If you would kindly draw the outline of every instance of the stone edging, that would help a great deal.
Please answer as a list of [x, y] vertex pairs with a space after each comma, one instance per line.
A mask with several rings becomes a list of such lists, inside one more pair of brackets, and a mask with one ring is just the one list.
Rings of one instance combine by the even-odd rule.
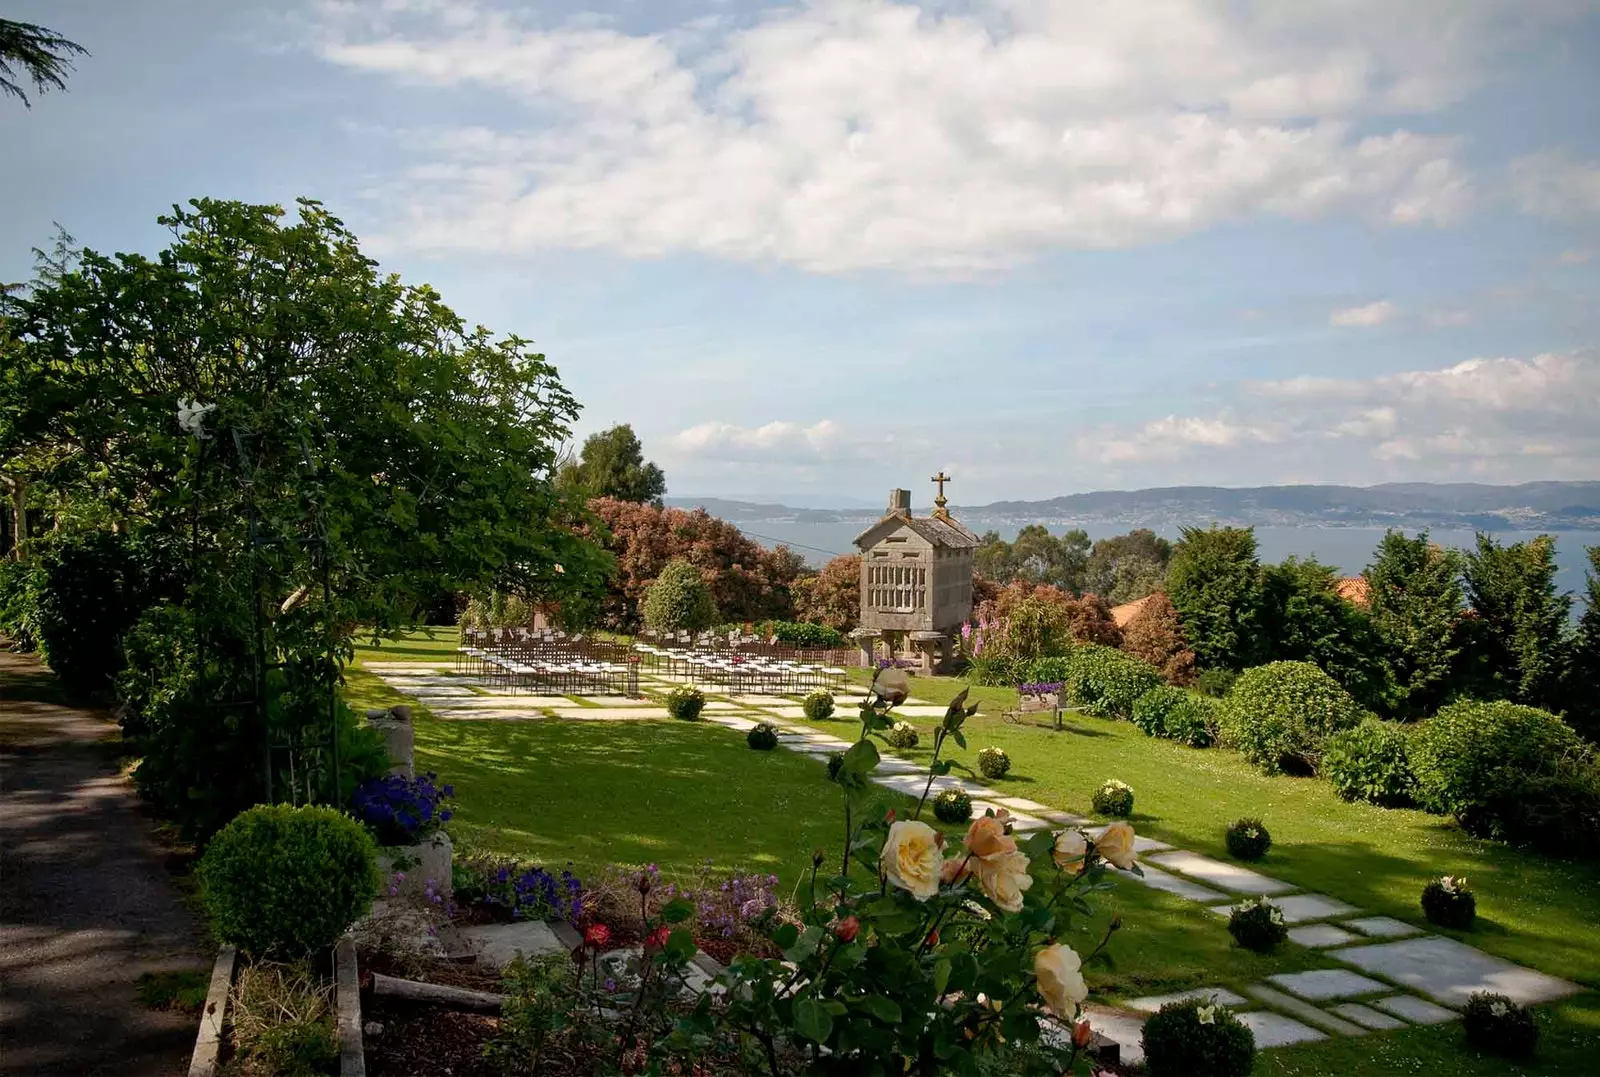
[[220, 949], [215, 963], [187, 1077], [217, 1077], [223, 1032], [237, 961], [237, 952], [234, 947], [225, 945]]
[[356, 947], [347, 935], [334, 946], [335, 998], [340, 1077], [365, 1077], [363, 1032]]

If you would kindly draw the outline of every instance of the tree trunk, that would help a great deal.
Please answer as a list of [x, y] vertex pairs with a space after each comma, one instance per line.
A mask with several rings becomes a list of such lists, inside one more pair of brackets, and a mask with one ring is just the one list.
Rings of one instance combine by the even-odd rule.
[[454, 1009], [493, 1014], [500, 1014], [504, 996], [494, 993], [396, 978], [373, 972], [372, 977], [372, 991], [377, 995], [399, 998], [411, 1001], [441, 1004]]

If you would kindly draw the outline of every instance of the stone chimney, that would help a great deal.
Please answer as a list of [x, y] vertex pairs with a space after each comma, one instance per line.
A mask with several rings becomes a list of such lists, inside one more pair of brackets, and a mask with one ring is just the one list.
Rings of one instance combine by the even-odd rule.
[[887, 514], [906, 516], [910, 516], [910, 491], [902, 489], [891, 489], [889, 496]]

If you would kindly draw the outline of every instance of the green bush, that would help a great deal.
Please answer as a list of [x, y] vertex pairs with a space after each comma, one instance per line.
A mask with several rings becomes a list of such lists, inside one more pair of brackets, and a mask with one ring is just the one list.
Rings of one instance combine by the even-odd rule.
[[1253, 861], [1262, 859], [1270, 848], [1272, 840], [1269, 832], [1259, 818], [1247, 817], [1236, 820], [1227, 829], [1225, 837], [1227, 846], [1231, 854], [1241, 860]]
[[1591, 751], [1562, 719], [1544, 711], [1507, 702], [1462, 701], [1447, 706], [1415, 727], [1408, 746], [1418, 803], [1430, 811], [1454, 816], [1470, 833], [1509, 840], [1528, 840], [1558, 851], [1579, 846], [1592, 849], [1600, 806], [1600, 783]]
[[933, 805], [934, 815], [939, 821], [951, 824], [959, 824], [971, 820], [973, 808], [971, 799], [964, 789], [950, 788], [942, 791], [936, 797]]
[[704, 695], [699, 689], [688, 686], [680, 686], [669, 693], [666, 699], [666, 708], [671, 717], [687, 721], [693, 721], [698, 719], [704, 707], [705, 701]]
[[1144, 1023], [1142, 1037], [1146, 1068], [1151, 1077], [1245, 1077], [1252, 1072], [1255, 1050], [1254, 1033], [1227, 1009], [1207, 998], [1166, 1003]]
[[1131, 721], [1149, 736], [1178, 740], [1192, 747], [1209, 747], [1213, 742], [1217, 704], [1215, 700], [1183, 689], [1165, 685], [1159, 685], [1142, 694], [1134, 703], [1131, 715]]
[[1348, 693], [1316, 665], [1302, 662], [1276, 662], [1246, 670], [1236, 681], [1221, 705], [1218, 716], [1222, 742], [1243, 752], [1246, 758], [1266, 773], [1316, 771], [1327, 737], [1358, 724], [1364, 712]]
[[993, 687], [1011, 687], [1028, 679], [1025, 674], [1030, 663], [1017, 659], [999, 647], [992, 647], [980, 655], [969, 656], [965, 678], [972, 684]]
[[1268, 953], [1276, 949], [1287, 937], [1288, 930], [1281, 908], [1264, 896], [1257, 899], [1247, 900], [1234, 907], [1230, 912], [1228, 931], [1241, 947], [1260, 953]]
[[1328, 777], [1339, 796], [1346, 801], [1363, 800], [1385, 806], [1402, 806], [1412, 802], [1416, 782], [1408, 761], [1409, 730], [1398, 723], [1367, 717], [1358, 725], [1329, 738], [1324, 747], [1321, 763], [1321, 773]]
[[1067, 683], [1069, 676], [1070, 655], [1040, 657], [1026, 663], [1022, 682], [1038, 684]]
[[827, 775], [830, 781], [836, 779], [839, 772], [842, 768], [844, 760], [844, 753], [840, 752], [831, 752], [827, 758]]
[[762, 751], [769, 751], [777, 747], [778, 741], [778, 731], [776, 727], [768, 723], [758, 723], [747, 732], [747, 743], [751, 749]]
[[642, 614], [646, 626], [655, 631], [697, 631], [708, 628], [717, 621], [717, 613], [711, 592], [698, 568], [681, 559], [674, 559], [667, 564], [647, 591], [642, 604]]
[[1092, 807], [1097, 814], [1114, 817], [1124, 817], [1131, 814], [1134, 802], [1134, 793], [1131, 787], [1117, 779], [1108, 779], [1092, 794]]
[[981, 750], [978, 755], [979, 769], [984, 777], [997, 780], [1003, 778], [1008, 774], [1011, 767], [1011, 762], [1007, 753], [999, 747], [990, 747]]
[[775, 638], [778, 643], [804, 649], [834, 649], [852, 646], [849, 637], [827, 625], [810, 622], [773, 620], [769, 619], [755, 622], [728, 622], [716, 625], [712, 630], [716, 635], [725, 637], [733, 633], [754, 635], [766, 640]]
[[1476, 910], [1475, 896], [1464, 877], [1445, 876], [1428, 881], [1421, 895], [1421, 906], [1427, 921], [1441, 926], [1462, 931], [1470, 930], [1475, 920]]
[[1084, 644], [1074, 648], [1067, 660], [1066, 692], [1073, 702], [1081, 705], [1090, 713], [1101, 717], [1125, 719], [1130, 717], [1135, 701], [1149, 690], [1163, 683], [1160, 673], [1146, 663], [1114, 648], [1093, 644]]
[[1533, 1055], [1539, 1036], [1539, 1029], [1532, 1010], [1501, 994], [1479, 991], [1471, 995], [1463, 1012], [1464, 1031], [1467, 1044], [1476, 1050], [1525, 1061]]
[[808, 694], [802, 702], [803, 713], [809, 720], [824, 720], [830, 718], [835, 712], [835, 702], [833, 696], [825, 690], [818, 689]]
[[909, 723], [903, 722], [896, 722], [883, 734], [884, 740], [891, 746], [903, 750], [915, 748], [919, 742], [919, 735], [917, 729]]
[[375, 844], [365, 828], [345, 814], [322, 806], [264, 805], [242, 813], [214, 836], [201, 860], [198, 873], [203, 899], [218, 938], [251, 955], [301, 956], [326, 949], [368, 909], [379, 884]]
[[35, 626], [36, 616], [36, 589], [38, 577], [33, 562], [0, 560], [0, 633], [9, 637], [20, 651], [32, 651], [37, 645]]
[[1225, 697], [1239, 676], [1238, 671], [1222, 668], [1201, 669], [1196, 678], [1196, 686], [1204, 695], [1217, 699]]

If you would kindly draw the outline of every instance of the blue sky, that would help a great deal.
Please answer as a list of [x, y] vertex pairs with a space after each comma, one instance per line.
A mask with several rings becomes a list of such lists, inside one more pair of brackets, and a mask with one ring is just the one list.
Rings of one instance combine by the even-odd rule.
[[23, 279], [56, 220], [93, 249], [154, 251], [164, 239], [153, 218], [173, 202], [204, 195], [283, 203], [313, 195], [347, 220], [386, 269], [435, 285], [464, 317], [536, 340], [586, 406], [578, 434], [631, 421], [677, 493], [842, 502], [950, 469], [957, 503], [1153, 485], [1600, 478], [1600, 4], [1575, 0], [1298, 0], [836, 2], [787, 5], [661, 0], [530, 5], [409, 0], [256, 3], [197, 0], [11, 0], [3, 15], [46, 24], [89, 48], [64, 92], [0, 106], [0, 279]]

